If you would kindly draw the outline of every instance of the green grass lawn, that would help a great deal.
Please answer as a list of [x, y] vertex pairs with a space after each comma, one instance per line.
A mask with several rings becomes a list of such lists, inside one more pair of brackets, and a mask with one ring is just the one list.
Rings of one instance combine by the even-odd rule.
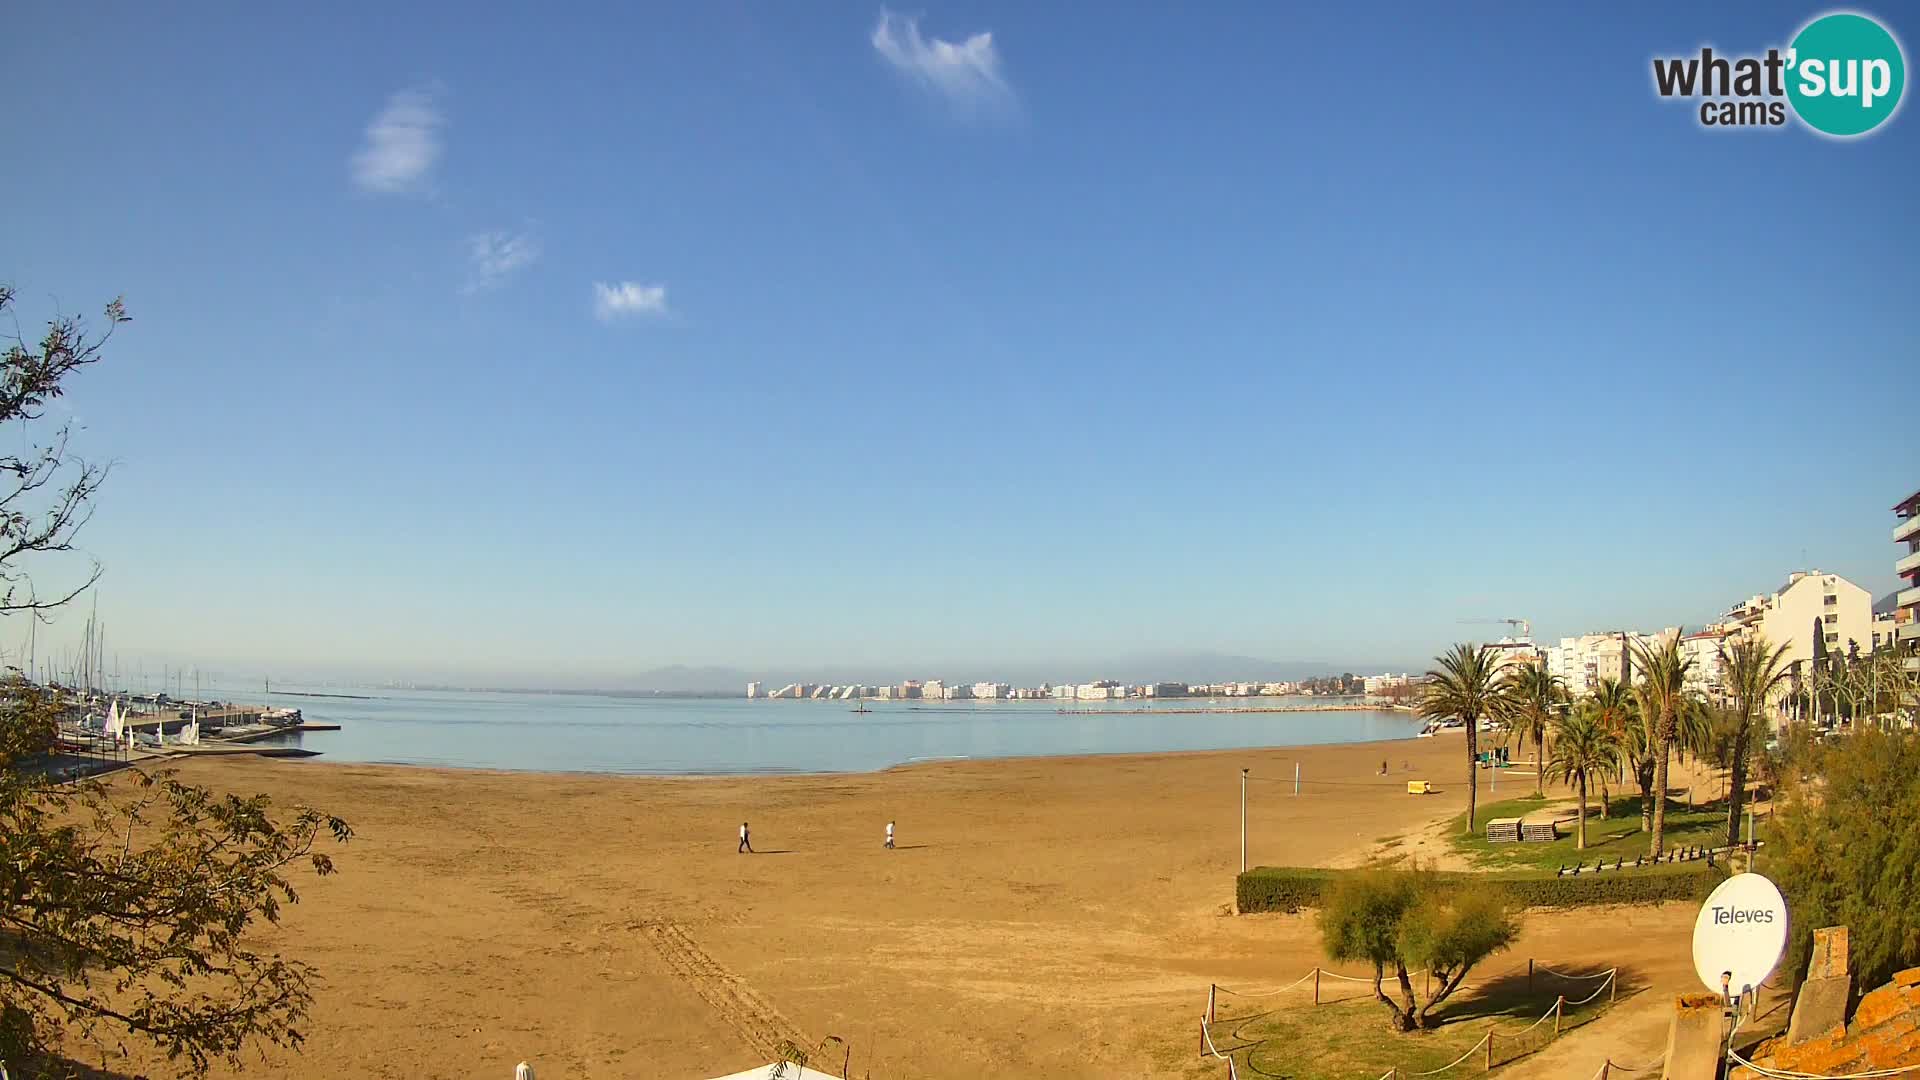
[[[1597, 981], [1552, 986], [1544, 976], [1530, 992], [1523, 969], [1478, 988], [1472, 985], [1441, 1007], [1445, 1023], [1431, 1032], [1400, 1033], [1388, 1029], [1386, 1008], [1371, 998], [1369, 984], [1323, 981], [1323, 993], [1341, 999], [1315, 1006], [1307, 988], [1272, 999], [1238, 1001], [1223, 994], [1212, 1031], [1215, 1047], [1234, 1058], [1241, 1077], [1286, 1077], [1295, 1080], [1375, 1080], [1395, 1066], [1405, 1074], [1441, 1068], [1466, 1053], [1492, 1029], [1495, 1067], [1544, 1049], [1553, 1039], [1553, 1021], [1525, 1030], [1552, 1007], [1555, 993], [1584, 996], [1600, 985]], [[1565, 1008], [1560, 1029], [1563, 1033], [1603, 1015], [1610, 1003], [1604, 992], [1587, 1005]], [[1484, 1048], [1457, 1071], [1474, 1076], [1485, 1068]], [[1416, 993], [1422, 990], [1420, 977], [1414, 977]]]
[[[1481, 805], [1476, 812], [1477, 830], [1470, 836], [1465, 835], [1465, 813], [1454, 818], [1450, 825], [1454, 849], [1486, 868], [1514, 868], [1527, 867], [1551, 870], [1583, 861], [1590, 864], [1597, 858], [1630, 860], [1647, 853], [1649, 838], [1642, 830], [1638, 796], [1616, 796], [1611, 802], [1609, 818], [1600, 818], [1598, 797], [1589, 800], [1586, 850], [1577, 849], [1571, 821], [1565, 827], [1569, 833], [1555, 842], [1487, 843], [1484, 825], [1489, 818], [1518, 817], [1551, 806], [1570, 806], [1572, 801], [1561, 798], [1545, 799], [1529, 796]], [[1668, 799], [1665, 836], [1667, 846], [1716, 846], [1725, 842], [1725, 801], [1690, 807], [1683, 801]]]

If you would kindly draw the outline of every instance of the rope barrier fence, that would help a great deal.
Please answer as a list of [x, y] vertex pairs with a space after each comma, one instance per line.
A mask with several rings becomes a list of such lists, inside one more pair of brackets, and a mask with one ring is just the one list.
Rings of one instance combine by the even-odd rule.
[[1228, 1080], [1238, 1080], [1237, 1068], [1231, 1056], [1220, 1052], [1214, 1044], [1211, 1038], [1210, 1025], [1210, 1017], [1204, 1015], [1201, 1019], [1202, 1042], [1204, 1050], [1213, 1057], [1226, 1063], [1228, 1071]]
[[[1481, 1054], [1485, 1071], [1544, 1049], [1561, 1035], [1568, 1007], [1577, 1008], [1593, 1002], [1606, 993], [1610, 1003], [1617, 999], [1618, 967], [1595, 973], [1570, 974], [1542, 967], [1529, 960], [1527, 985], [1531, 988], [1536, 971], [1576, 982], [1599, 980], [1599, 984], [1584, 997], [1570, 1000], [1565, 994], [1557, 995], [1554, 1004], [1532, 1022], [1521, 1028], [1506, 1031], [1493, 1026], [1458, 1058], [1440, 1068], [1418, 1072], [1404, 1072], [1395, 1066], [1381, 1080], [1437, 1076]], [[1210, 983], [1206, 1011], [1201, 1018], [1202, 1053], [1228, 1063], [1230, 1080], [1239, 1080], [1230, 1051], [1223, 1054], [1211, 1038], [1211, 1025], [1216, 1022], [1219, 994], [1248, 999], [1271, 998], [1313, 982], [1315, 1005], [1323, 1003], [1320, 987], [1323, 977], [1351, 983], [1372, 983], [1372, 977], [1352, 977], [1317, 967], [1296, 981], [1274, 990], [1256, 992], [1236, 990]], [[1628, 1074], [1646, 1071], [1654, 1066], [1635, 1068], [1613, 1065], [1609, 1058], [1602, 1065], [1598, 1080], [1604, 1080], [1610, 1069]], [[1528, 1036], [1545, 1025], [1552, 1020], [1552, 1030], [1536, 1046]], [[1865, 1074], [1858, 1080], [1875, 1080], [1879, 1077], [1901, 1075], [1897, 1072]], [[1256, 1039], [1233, 1050], [1250, 1049], [1259, 1044]], [[1799, 1075], [1779, 1074], [1786, 1080], [1804, 1080]], [[1510, 1052], [1502, 1056], [1496, 1050], [1502, 1042]], [[1243, 1024], [1258, 1017], [1245, 1017], [1239, 1022]], [[1357, 1000], [1347, 996], [1333, 1001]], [[1236, 1039], [1249, 1039], [1235, 1031]], [[1425, 970], [1408, 974], [1427, 974]]]
[[1630, 1074], [1648, 1072], [1664, 1066], [1665, 1062], [1665, 1055], [1663, 1054], [1646, 1065], [1637, 1067], [1624, 1066], [1612, 1062], [1610, 1058], [1604, 1060], [1600, 1069], [1591, 1080], [1608, 1080], [1612, 1073], [1617, 1072]]

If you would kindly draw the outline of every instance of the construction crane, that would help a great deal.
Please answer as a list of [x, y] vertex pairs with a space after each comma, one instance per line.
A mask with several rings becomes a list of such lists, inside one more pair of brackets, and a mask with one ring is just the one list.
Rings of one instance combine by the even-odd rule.
[[1520, 638], [1531, 639], [1530, 626], [1530, 621], [1522, 618], [1480, 618], [1478, 619], [1463, 619], [1458, 621], [1464, 625], [1476, 625], [1505, 624], [1512, 628], [1518, 628]]

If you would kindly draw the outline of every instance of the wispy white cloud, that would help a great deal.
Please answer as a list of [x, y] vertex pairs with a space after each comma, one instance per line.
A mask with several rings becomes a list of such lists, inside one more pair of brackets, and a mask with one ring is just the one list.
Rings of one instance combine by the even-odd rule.
[[593, 284], [595, 316], [604, 322], [630, 316], [658, 316], [667, 314], [666, 285], [646, 285], [629, 281], [612, 284], [597, 282]]
[[873, 47], [897, 72], [939, 94], [957, 106], [970, 107], [1013, 104], [1014, 94], [1002, 75], [1000, 60], [990, 31], [981, 31], [958, 43], [922, 36], [918, 19], [882, 9], [870, 38]]
[[406, 89], [393, 94], [367, 126], [365, 141], [350, 159], [350, 171], [353, 182], [365, 190], [382, 193], [402, 193], [421, 189], [441, 151], [440, 130], [446, 123], [432, 89]]
[[501, 231], [472, 235], [469, 239], [468, 267], [469, 275], [465, 291], [472, 293], [492, 288], [520, 269], [536, 261], [541, 253], [538, 239], [526, 233], [515, 234]]

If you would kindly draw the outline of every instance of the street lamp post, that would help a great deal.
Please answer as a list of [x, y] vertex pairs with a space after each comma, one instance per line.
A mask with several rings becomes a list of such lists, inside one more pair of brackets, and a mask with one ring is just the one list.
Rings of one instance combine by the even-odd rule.
[[1247, 783], [1249, 770], [1243, 767], [1240, 778], [1240, 872], [1244, 873], [1246, 869], [1246, 799]]

